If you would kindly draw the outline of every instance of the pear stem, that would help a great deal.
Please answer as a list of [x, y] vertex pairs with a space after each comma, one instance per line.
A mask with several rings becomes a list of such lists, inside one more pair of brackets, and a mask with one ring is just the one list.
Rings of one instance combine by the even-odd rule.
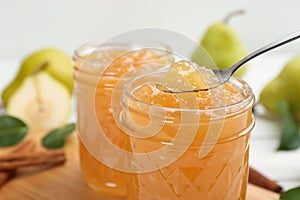
[[231, 19], [232, 18], [236, 16], [245, 14], [245, 10], [235, 10], [237, 11], [233, 11], [226, 15], [224, 19], [223, 20], [224, 23], [227, 24], [228, 24]]
[[34, 71], [33, 70], [32, 75], [34, 75], [46, 68], [48, 64], [47, 60], [46, 62], [41, 63], [40, 65], [36, 67]]

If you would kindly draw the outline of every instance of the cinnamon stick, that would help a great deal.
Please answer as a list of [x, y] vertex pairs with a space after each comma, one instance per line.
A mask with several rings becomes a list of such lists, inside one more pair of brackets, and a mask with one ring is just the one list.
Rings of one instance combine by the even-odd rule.
[[55, 150], [47, 151], [33, 152], [35, 145], [34, 141], [29, 140], [22, 143], [16, 147], [13, 151], [6, 155], [0, 156], [0, 188], [16, 173], [17, 169], [24, 167], [37, 166], [45, 166], [43, 165], [51, 166], [58, 165], [64, 163], [66, 159], [65, 154], [63, 150]]
[[[13, 155], [14, 153], [25, 152], [30, 152], [34, 150], [35, 148], [35, 143], [31, 140], [27, 140], [21, 143], [13, 150], [11, 152], [9, 155]], [[16, 170], [5, 171], [1, 171], [0, 169], [0, 188], [16, 173]]]
[[253, 184], [264, 188], [275, 192], [278, 193], [280, 193], [282, 191], [282, 187], [274, 181], [268, 178], [262, 174], [251, 167], [249, 169], [249, 178], [248, 182]]
[[22, 167], [34, 166], [49, 165], [56, 165], [64, 163], [66, 159], [65, 154], [63, 150], [56, 150], [58, 151], [40, 152], [29, 154], [25, 153], [21, 153], [9, 156], [1, 157], [0, 158], [0, 170], [15, 170]]
[[3, 161], [7, 162], [19, 160], [32, 159], [34, 159], [44, 157], [53, 157], [57, 156], [64, 155], [64, 152], [61, 150], [53, 150], [49, 151], [39, 152], [34, 153], [22, 152], [17, 152], [13, 154], [11, 154], [0, 156], [0, 164]]

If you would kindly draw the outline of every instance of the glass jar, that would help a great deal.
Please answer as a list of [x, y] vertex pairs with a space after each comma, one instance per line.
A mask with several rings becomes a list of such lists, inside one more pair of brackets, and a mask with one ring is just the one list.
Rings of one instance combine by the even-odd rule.
[[[181, 93], [175, 94], [158, 91], [153, 84], [163, 76], [164, 71], [158, 71], [135, 77], [126, 83], [121, 101], [122, 109], [120, 113], [120, 124], [124, 132], [130, 135], [129, 143], [130, 149], [133, 153], [130, 159], [138, 164], [143, 165], [143, 170], [132, 173], [128, 176], [128, 200], [188, 200], [211, 199], [245, 199], [248, 175], [249, 139], [250, 133], [254, 126], [254, 119], [252, 113], [252, 108], [255, 100], [251, 89], [246, 82], [239, 79], [232, 78], [230, 82], [218, 88], [207, 91], [195, 93]], [[148, 162], [137, 157], [141, 153], [146, 154], [149, 158]]]
[[[119, 78], [131, 70], [147, 63], [164, 64], [174, 62], [171, 54], [157, 50], [151, 50], [150, 47], [165, 48], [163, 45], [157, 44], [142, 45], [124, 44], [112, 44], [104, 45], [86, 44], [77, 49], [73, 57], [74, 63], [74, 71], [73, 75], [75, 82], [75, 93], [77, 117], [77, 126], [79, 141], [79, 149], [81, 169], [84, 177], [90, 187], [105, 194], [124, 198], [127, 194], [127, 173], [121, 171], [117, 168], [112, 167], [109, 163], [116, 163], [121, 162], [124, 158], [120, 155], [111, 151], [102, 143], [103, 139], [97, 137], [102, 134], [106, 137], [108, 143], [112, 144], [122, 149], [126, 149], [124, 138], [122, 136], [122, 131], [116, 126], [115, 121], [112, 116], [114, 109], [111, 104], [111, 98], [114, 92], [115, 85], [119, 82]], [[99, 123], [101, 123], [102, 129], [99, 131]]]

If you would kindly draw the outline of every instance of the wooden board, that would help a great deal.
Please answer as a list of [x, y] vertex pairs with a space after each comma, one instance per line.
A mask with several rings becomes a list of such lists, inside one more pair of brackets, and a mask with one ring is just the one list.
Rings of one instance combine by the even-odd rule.
[[[55, 200], [63, 200], [67, 199], [78, 200], [100, 200], [121, 200], [119, 199], [105, 196], [94, 191], [88, 187], [84, 181], [80, 171], [78, 156], [78, 142], [75, 134], [73, 134], [67, 141], [65, 148], [67, 156], [67, 162], [62, 166], [44, 170], [39, 170], [33, 169], [30, 171], [21, 171], [5, 185], [0, 190], [0, 200]], [[279, 198], [278, 194], [266, 190], [249, 184], [246, 200], [278, 200]], [[41, 134], [32, 134], [28, 137], [32, 137], [39, 141], [40, 141]], [[0, 153], [5, 153], [11, 149], [0, 149]]]

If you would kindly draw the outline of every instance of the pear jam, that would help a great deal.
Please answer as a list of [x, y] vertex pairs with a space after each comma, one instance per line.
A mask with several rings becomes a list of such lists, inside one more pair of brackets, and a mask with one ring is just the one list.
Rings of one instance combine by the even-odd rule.
[[[185, 90], [198, 88], [202, 85], [208, 86], [212, 81], [217, 81], [210, 72], [212, 70], [202, 69], [202, 75], [192, 67], [193, 63], [186, 61], [180, 61], [173, 64], [168, 71], [145, 74], [135, 78], [126, 84], [124, 94], [123, 101], [129, 102], [128, 108], [124, 107], [124, 116], [130, 116], [130, 120], [122, 119], [123, 123], [138, 134], [139, 130], [133, 127], [150, 126], [163, 120], [161, 127], [155, 135], [146, 139], [135, 137], [131, 138], [131, 147], [134, 152], [150, 154], [165, 148], [170, 150], [163, 151], [156, 157], [150, 157], [158, 169], [143, 173], [129, 174], [128, 185], [128, 200], [188, 200], [211, 199], [241, 200], [245, 199], [248, 175], [249, 137], [254, 124], [252, 109], [254, 97], [250, 88], [244, 81], [232, 78], [229, 82], [216, 88], [205, 91], [193, 92], [179, 92]], [[178, 157], [161, 168], [159, 164], [176, 156]], [[183, 138], [177, 140], [178, 136]]]
[[[90, 187], [104, 194], [117, 197], [125, 197], [127, 194], [127, 182], [128, 174], [124, 172], [106, 165], [105, 162], [113, 163], [117, 163], [124, 159], [120, 154], [113, 154], [110, 152], [103, 156], [99, 154], [106, 148], [98, 143], [103, 142], [97, 139], [99, 132], [99, 125], [109, 143], [121, 149], [126, 149], [125, 142], [122, 137], [123, 133], [121, 129], [118, 128], [112, 115], [114, 111], [111, 104], [115, 86], [123, 75], [140, 66], [149, 63], [161, 64], [173, 62], [173, 58], [168, 55], [163, 55], [153, 50], [148, 49], [134, 50], [133, 45], [127, 44], [119, 44], [117, 45], [108, 45], [104, 46], [90, 45], [86, 45], [77, 49], [73, 58], [75, 66], [74, 67], [75, 91], [77, 115], [77, 126], [79, 141], [79, 147], [81, 170], [84, 178]], [[104, 162], [99, 159], [99, 157], [103, 158]]]

